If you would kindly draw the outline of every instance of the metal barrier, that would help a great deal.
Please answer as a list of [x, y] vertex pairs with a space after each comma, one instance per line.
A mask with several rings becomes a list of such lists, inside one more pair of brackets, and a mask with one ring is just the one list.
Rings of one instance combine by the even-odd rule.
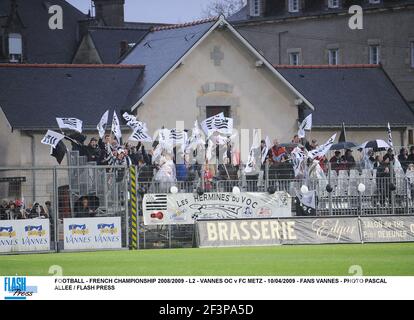
[[[234, 187], [239, 187], [241, 192], [263, 192], [284, 191], [290, 194], [292, 201], [292, 216], [299, 216], [297, 196], [303, 185], [316, 192], [317, 197], [316, 216], [344, 216], [390, 214], [414, 214], [414, 180], [401, 171], [393, 170], [388, 175], [380, 174], [375, 170], [344, 170], [340, 171], [328, 170], [325, 176], [300, 179], [276, 179], [290, 176], [290, 170], [273, 172], [268, 168], [254, 175], [246, 176], [242, 170], [237, 170], [236, 179], [228, 179], [219, 173], [213, 178], [206, 180], [201, 171], [196, 170], [184, 180], [175, 182], [164, 182], [153, 179], [156, 168], [146, 168], [145, 175], [142, 168], [135, 168], [136, 178], [131, 181], [130, 172], [126, 167], [110, 167], [87, 164], [77, 155], [72, 152], [70, 163], [79, 164], [75, 166], [12, 168], [0, 168], [0, 199], [5, 199], [0, 206], [0, 226], [4, 229], [0, 235], [0, 241], [6, 241], [12, 224], [8, 225], [4, 221], [34, 221], [30, 227], [41, 228], [34, 222], [49, 221], [50, 232], [49, 247], [45, 251], [109, 249], [106, 247], [81, 247], [82, 240], [75, 239], [77, 235], [87, 235], [110, 241], [115, 237], [117, 228], [121, 231], [117, 246], [109, 247], [114, 249], [136, 247], [141, 248], [164, 248], [191, 247], [194, 242], [194, 227], [189, 225], [173, 226], [144, 226], [142, 216], [142, 197], [143, 193], [169, 193], [171, 186], [177, 186], [180, 193], [213, 192], [232, 192]], [[90, 217], [102, 219], [96, 227], [101, 228], [98, 234], [88, 225]], [[136, 216], [130, 217], [130, 206], [138, 208], [138, 227], [132, 229], [131, 224], [135, 226]], [[129, 187], [134, 185], [138, 196], [129, 197]], [[138, 238], [131, 243], [131, 237], [137, 234]], [[21, 201], [12, 205], [8, 202], [16, 200]], [[364, 184], [364, 190], [359, 190], [359, 184]], [[72, 242], [73, 246], [66, 247], [67, 242]], [[32, 235], [41, 234], [34, 229]], [[131, 199], [136, 199], [136, 203], [130, 203]]]
[[[110, 167], [91, 165], [84, 166], [71, 166], [24, 168], [0, 168], [0, 198], [4, 199], [0, 208], [0, 226], [28, 224], [28, 220], [33, 228], [40, 228], [39, 225], [45, 225], [44, 221], [49, 221], [49, 241], [50, 245], [46, 251], [44, 246], [42, 251], [58, 252], [64, 250], [88, 250], [129, 248], [129, 210], [128, 193], [129, 171], [124, 167]], [[18, 246], [10, 246], [10, 253], [16, 253], [21, 251]], [[34, 243], [40, 239], [32, 239]], [[87, 245], [86, 242], [97, 243]], [[46, 232], [45, 228], [41, 231]]]

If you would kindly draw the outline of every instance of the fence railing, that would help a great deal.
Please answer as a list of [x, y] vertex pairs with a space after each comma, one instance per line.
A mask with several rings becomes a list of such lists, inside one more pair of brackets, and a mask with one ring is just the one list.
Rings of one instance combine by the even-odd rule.
[[[83, 166], [67, 166], [31, 168], [0, 168], [0, 199], [3, 199], [0, 208], [0, 223], [16, 224], [31, 220], [33, 225], [38, 227], [36, 223], [44, 225], [44, 221], [49, 220], [50, 238], [50, 245], [48, 249], [42, 251], [53, 251], [70, 250], [74, 248], [85, 249], [100, 249], [91, 247], [76, 245], [75, 241], [89, 241], [96, 236], [99, 241], [114, 241], [107, 236], [119, 235], [118, 247], [129, 248], [129, 201], [128, 197], [129, 183], [129, 172], [127, 167], [111, 167], [91, 165]], [[72, 231], [71, 235], [88, 235], [93, 238], [87, 240], [68, 238], [68, 231], [66, 227]], [[98, 231], [92, 230], [86, 222], [85, 218], [96, 218]], [[14, 253], [21, 250], [16, 247], [10, 247], [10, 251]], [[114, 225], [114, 219], [119, 217], [119, 225]], [[71, 221], [72, 226], [67, 226], [67, 221]], [[68, 239], [72, 242], [72, 246], [68, 245]], [[100, 247], [105, 248], [105, 244]]]

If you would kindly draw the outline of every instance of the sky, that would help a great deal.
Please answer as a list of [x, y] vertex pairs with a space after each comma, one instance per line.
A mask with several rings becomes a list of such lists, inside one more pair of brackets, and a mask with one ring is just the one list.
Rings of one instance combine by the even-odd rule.
[[[204, 7], [212, 0], [126, 0], [125, 13], [125, 20], [131, 22], [135, 21], [148, 22], [178, 23], [187, 22], [199, 19], [204, 18], [202, 12]], [[70, 3], [82, 11], [86, 13], [90, 7], [90, 0], [66, 0]]]

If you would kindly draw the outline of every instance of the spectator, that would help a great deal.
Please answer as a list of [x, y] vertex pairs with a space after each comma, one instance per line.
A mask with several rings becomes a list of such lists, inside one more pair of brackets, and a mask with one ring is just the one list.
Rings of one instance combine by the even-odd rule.
[[381, 156], [377, 155], [374, 160], [373, 165], [374, 169], [379, 169], [381, 165], [381, 162], [380, 157]]
[[410, 153], [407, 158], [407, 162], [410, 164], [414, 164], [414, 146], [411, 146], [410, 151]]
[[293, 144], [297, 144], [298, 146], [301, 142], [300, 139], [298, 135], [294, 135], [294, 136], [291, 142]]
[[395, 156], [394, 158], [393, 150], [394, 149], [390, 148], [386, 151], [388, 152], [384, 155], [383, 160], [384, 162], [388, 160], [390, 161], [388, 162], [394, 162]]
[[215, 175], [215, 173], [214, 166], [212, 166], [207, 163], [206, 163], [204, 167], [203, 175], [204, 177], [204, 190], [208, 192], [213, 190], [213, 178]]
[[318, 146], [317, 141], [316, 139], [312, 139], [312, 141], [310, 144], [309, 141], [306, 142], [305, 147], [307, 151], [311, 151], [316, 149]]
[[274, 145], [273, 146], [270, 151], [270, 158], [273, 163], [280, 163], [282, 160], [284, 155], [288, 154], [287, 153], [285, 148], [280, 146], [279, 142], [276, 138], [273, 142]]
[[294, 171], [293, 166], [287, 155], [286, 154], [283, 158], [283, 159], [279, 166], [278, 165], [276, 176], [277, 174], [277, 179], [282, 180], [291, 180], [295, 178], [295, 174]]
[[344, 163], [345, 164], [345, 168], [346, 170], [350, 170], [354, 168], [356, 164], [355, 157], [354, 159], [353, 154], [352, 156], [353, 151], [349, 149], [347, 149], [344, 156], [343, 155], [341, 159], [343, 164]]
[[0, 205], [0, 220], [8, 220], [7, 212], [6, 212], [8, 209], [8, 201], [6, 200], [2, 200], [2, 203]]
[[30, 210], [29, 208], [29, 213], [28, 217], [29, 219], [42, 218], [48, 218], [48, 217], [44, 209], [38, 202], [34, 203], [32, 208]]
[[153, 179], [154, 174], [154, 170], [151, 164], [147, 164], [144, 160], [144, 157], [141, 155], [138, 159], [138, 181], [142, 183], [148, 183], [152, 181]]
[[410, 163], [407, 168], [406, 176], [409, 184], [409, 186], [411, 193], [411, 199], [414, 199], [414, 164], [412, 164]]
[[87, 197], [83, 197], [77, 210], [76, 215], [77, 218], [84, 218], [95, 217], [96, 215], [96, 211], [91, 207], [89, 203], [89, 199]]
[[377, 175], [377, 190], [381, 205], [385, 205], [386, 202], [390, 203], [391, 201], [390, 176], [391, 178], [390, 171], [390, 160], [388, 159], [382, 163], [378, 170]]
[[341, 158], [341, 152], [339, 151], [335, 151], [335, 153], [333, 157], [330, 160], [331, 169], [337, 171], [337, 172], [342, 169], [341, 166], [342, 161]]
[[406, 148], [401, 148], [400, 152], [398, 156], [398, 160], [400, 163], [404, 172], [406, 172], [408, 167], [409, 162], [408, 161], [408, 152]]
[[91, 138], [90, 142], [87, 148], [87, 156], [88, 162], [96, 162], [97, 164], [101, 164], [102, 160], [102, 150], [99, 148], [97, 139], [93, 137], [94, 138]]

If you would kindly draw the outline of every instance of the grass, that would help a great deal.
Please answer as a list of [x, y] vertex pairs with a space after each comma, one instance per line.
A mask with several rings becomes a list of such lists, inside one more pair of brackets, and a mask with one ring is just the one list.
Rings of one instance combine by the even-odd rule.
[[63, 267], [63, 276], [349, 276], [348, 270], [351, 266], [358, 265], [362, 267], [365, 276], [414, 276], [414, 243], [408, 244], [331, 245], [321, 246], [298, 246], [198, 249], [180, 249], [79, 253], [44, 254], [28, 255], [0, 256], [0, 276], [11, 275], [47, 276], [50, 266], [57, 265]]

